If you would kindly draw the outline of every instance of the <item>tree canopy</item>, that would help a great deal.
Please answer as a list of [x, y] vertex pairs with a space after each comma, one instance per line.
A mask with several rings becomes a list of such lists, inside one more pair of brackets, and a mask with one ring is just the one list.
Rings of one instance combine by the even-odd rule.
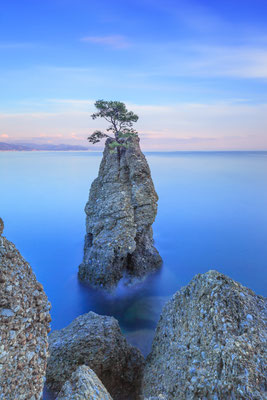
[[[110, 143], [110, 147], [112, 150], [118, 147], [127, 147], [127, 139], [130, 137], [136, 136], [137, 132], [133, 128], [133, 123], [137, 121], [139, 117], [131, 111], [128, 111], [124, 103], [117, 101], [110, 101], [98, 100], [95, 102], [95, 106], [98, 111], [91, 115], [92, 119], [103, 118], [110, 124], [106, 130], [108, 133], [104, 132], [97, 130], [92, 134], [88, 137], [89, 142], [94, 144], [99, 142], [103, 138], [110, 138], [114, 139], [112, 143]], [[114, 136], [109, 135], [110, 132], [112, 132]]]

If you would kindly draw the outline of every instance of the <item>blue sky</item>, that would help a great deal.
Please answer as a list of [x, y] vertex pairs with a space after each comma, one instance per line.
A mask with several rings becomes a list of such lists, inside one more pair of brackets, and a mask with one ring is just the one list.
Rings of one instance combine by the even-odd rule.
[[106, 127], [102, 122], [90, 120], [94, 100], [102, 98], [123, 101], [140, 116], [137, 126], [141, 136], [143, 148], [149, 150], [267, 150], [267, 0], [179, 1], [135, 0], [131, 1], [39, 0], [13, 0], [0, 5], [0, 141], [27, 141], [61, 143], [86, 144], [86, 137], [96, 129]]

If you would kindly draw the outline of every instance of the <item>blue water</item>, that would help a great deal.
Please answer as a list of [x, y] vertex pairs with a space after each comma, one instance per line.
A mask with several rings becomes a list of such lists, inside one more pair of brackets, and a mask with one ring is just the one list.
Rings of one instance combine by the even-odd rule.
[[0, 213], [5, 223], [5, 236], [14, 243], [33, 268], [39, 281], [43, 284], [52, 306], [52, 329], [58, 329], [67, 325], [77, 316], [90, 310], [103, 314], [115, 316], [119, 321], [122, 329], [134, 344], [139, 344], [144, 353], [149, 352], [154, 327], [163, 302], [167, 297], [189, 282], [194, 275], [212, 269], [217, 269], [254, 290], [257, 294], [266, 295], [267, 257], [267, 152], [227, 153], [151, 153], [147, 154], [159, 200], [158, 214], [154, 226], [154, 234], [156, 245], [164, 261], [162, 269], [137, 287], [129, 289], [120, 285], [114, 295], [107, 295], [81, 284], [77, 279], [78, 266], [82, 259], [85, 228], [84, 206], [87, 200], [91, 182], [97, 175], [101, 154], [82, 152], [34, 152], [8, 153], [0, 152], [0, 180], [1, 184]]

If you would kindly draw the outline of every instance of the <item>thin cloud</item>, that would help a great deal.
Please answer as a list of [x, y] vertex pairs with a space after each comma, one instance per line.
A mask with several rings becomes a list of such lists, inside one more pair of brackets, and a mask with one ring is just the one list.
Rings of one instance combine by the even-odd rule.
[[72, 139], [79, 141], [83, 141], [87, 138], [83, 135], [77, 135], [76, 133], [72, 133], [71, 136]]
[[172, 42], [167, 43], [144, 43], [139, 47], [149, 60], [142, 71], [138, 70], [133, 73], [133, 77], [139, 78], [176, 77], [206, 77], [210, 78], [215, 77], [253, 79], [267, 79], [267, 46], [263, 45], [259, 46], [237, 45], [226, 46], [226, 45], [197, 44], [190, 42], [185, 43]]
[[80, 106], [86, 104], [86, 105], [91, 104], [89, 105], [94, 104], [95, 101], [93, 100], [72, 99], [48, 99], [47, 101], [52, 103], [63, 104], [67, 104]]
[[12, 49], [25, 49], [34, 47], [34, 44], [29, 42], [0, 42], [0, 48], [1, 50]]
[[116, 49], [123, 49], [128, 48], [130, 47], [130, 43], [127, 38], [121, 35], [111, 35], [107, 36], [90, 36], [84, 37], [80, 39], [82, 42], [87, 42], [95, 44], [98, 44], [110, 47]]
[[[259, 104], [255, 105], [244, 103], [230, 102], [206, 103], [179, 103], [167, 106], [157, 105], [144, 105], [128, 104], [126, 105], [140, 116], [139, 120], [136, 126], [141, 138], [143, 149], [172, 150], [204, 150], [237, 149], [242, 150], [256, 149], [260, 150], [267, 149], [267, 137], [265, 128], [267, 124], [267, 104]], [[1, 125], [4, 132], [9, 135], [10, 140], [28, 137], [35, 137], [42, 141], [52, 138], [53, 143], [80, 143], [87, 144], [86, 137], [96, 129], [106, 129], [106, 124], [103, 120], [94, 121], [89, 118], [89, 111], [69, 110], [68, 102], [66, 108], [59, 112], [49, 113], [45, 112], [0, 114]], [[83, 103], [81, 103], [81, 110], [83, 109]]]

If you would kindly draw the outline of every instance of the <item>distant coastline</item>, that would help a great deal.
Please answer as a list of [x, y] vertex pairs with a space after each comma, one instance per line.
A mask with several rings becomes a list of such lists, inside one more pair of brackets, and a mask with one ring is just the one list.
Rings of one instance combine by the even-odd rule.
[[51, 144], [47, 144], [25, 143], [12, 143], [0, 142], [0, 151], [87, 151], [91, 149], [88, 147], [76, 145], [58, 144], [59, 145]]
[[[27, 142], [21, 143], [14, 143], [0, 142], [0, 152], [25, 152], [23, 151], [31, 152], [54, 151], [70, 151], [75, 152], [73, 151], [81, 152], [88, 151], [91, 153], [102, 153], [103, 149], [101, 147], [91, 146], [86, 147], [86, 146], [66, 144], [40, 144]], [[250, 150], [167, 150], [163, 151], [157, 150], [145, 150], [143, 154], [150, 155], [156, 154], [159, 156], [168, 154], [169, 156], [174, 155], [182, 154], [189, 155], [193, 153], [206, 154], [224, 154], [263, 153], [267, 153], [267, 149], [265, 150], [255, 150]]]

